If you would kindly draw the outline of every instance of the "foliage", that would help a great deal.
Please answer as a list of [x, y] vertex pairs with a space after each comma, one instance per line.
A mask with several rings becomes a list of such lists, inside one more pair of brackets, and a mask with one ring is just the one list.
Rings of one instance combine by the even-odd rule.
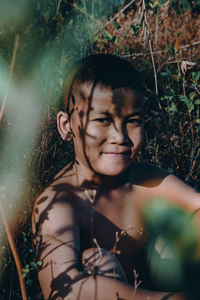
[[[198, 260], [197, 262], [199, 235], [196, 229], [194, 219], [185, 211], [175, 206], [166, 199], [162, 198], [158, 198], [156, 199], [150, 199], [150, 201], [143, 206], [143, 215], [145, 219], [146, 226], [148, 226], [149, 236], [149, 245], [147, 252], [148, 261], [151, 266], [152, 278], [157, 278], [157, 284], [159, 283], [163, 290], [165, 289], [165, 284], [171, 287], [171, 290], [183, 290], [187, 294], [189, 299], [199, 299], [199, 284], [196, 275], [200, 267]], [[158, 254], [155, 252], [155, 248], [162, 258], [160, 261]]]
[[[114, 53], [127, 59], [140, 70], [146, 84], [145, 107], [145, 142], [138, 159], [154, 163], [173, 172], [196, 188], [200, 187], [200, 173], [199, 169], [200, 149], [200, 91], [199, 44], [197, 38], [199, 34], [200, 23], [198, 16], [200, 1], [175, 0], [171, 1], [159, 0], [146, 1], [146, 12], [142, 6], [142, 1], [137, 1], [123, 10], [129, 1], [77, 0], [50, 1], [44, 0], [30, 1], [19, 1], [18, 7], [10, 0], [0, 5], [0, 74], [1, 82], [5, 82], [7, 77], [5, 70], [9, 65], [11, 61], [14, 38], [17, 32], [20, 37], [20, 44], [15, 67], [15, 77], [17, 82], [23, 81], [28, 78], [39, 93], [43, 103], [38, 103], [37, 112], [43, 116], [37, 129], [32, 144], [32, 150], [28, 165], [28, 177], [23, 179], [24, 183], [23, 203], [21, 209], [16, 212], [16, 219], [22, 231], [16, 233], [17, 239], [17, 245], [21, 256], [23, 267], [23, 272], [26, 282], [30, 299], [37, 299], [41, 298], [35, 272], [41, 263], [34, 260], [31, 244], [30, 217], [32, 199], [73, 156], [73, 150], [70, 144], [63, 144], [58, 135], [55, 126], [57, 104], [62, 94], [62, 86], [65, 73], [74, 61], [88, 54], [95, 53]], [[11, 255], [8, 250], [8, 262], [4, 262], [2, 285], [6, 299], [20, 299], [20, 293], [18, 283], [12, 279], [16, 274]], [[9, 135], [9, 128], [15, 127], [11, 120], [6, 115], [0, 125], [0, 140]], [[152, 45], [155, 71], [152, 67], [152, 58], [150, 54], [149, 41]], [[6, 173], [4, 162], [0, 159], [1, 171]], [[178, 215], [180, 222], [184, 221], [182, 214], [176, 211]], [[155, 81], [157, 77], [158, 94], [155, 93]], [[3, 86], [0, 82], [0, 94], [3, 98]], [[10, 146], [4, 143], [4, 150], [8, 151]], [[26, 130], [25, 125], [21, 124], [21, 129]], [[2, 246], [8, 249], [7, 243]], [[20, 159], [26, 154], [22, 152]], [[12, 148], [13, 153], [18, 148]], [[145, 22], [144, 13], [147, 18]]]

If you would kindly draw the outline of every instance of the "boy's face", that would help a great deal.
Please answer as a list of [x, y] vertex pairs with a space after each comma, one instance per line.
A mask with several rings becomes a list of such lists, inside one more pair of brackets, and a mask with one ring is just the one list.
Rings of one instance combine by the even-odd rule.
[[[74, 148], [76, 159], [80, 164], [96, 173], [111, 176], [121, 175], [128, 167], [131, 163], [142, 142], [143, 131], [142, 118], [142, 99], [131, 89], [120, 88], [113, 90], [107, 88], [103, 88], [97, 85], [92, 92], [91, 86], [84, 84], [81, 90], [82, 97], [78, 97], [80, 101], [76, 101], [70, 121], [70, 125], [73, 133]], [[91, 93], [92, 95], [90, 100]]]

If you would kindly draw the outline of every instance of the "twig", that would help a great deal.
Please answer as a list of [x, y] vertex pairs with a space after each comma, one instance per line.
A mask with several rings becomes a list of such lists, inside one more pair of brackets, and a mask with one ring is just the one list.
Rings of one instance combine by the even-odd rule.
[[197, 87], [198, 86], [193, 87], [195, 88], [196, 92], [200, 95], [200, 91], [199, 90]]
[[157, 72], [156, 70], [154, 58], [152, 44], [150, 36], [149, 26], [148, 24], [146, 10], [145, 0], [142, 0], [142, 8], [144, 15], [144, 23], [143, 23], [146, 29], [147, 35], [148, 33], [149, 46], [152, 63], [154, 75], [155, 87], [155, 92], [157, 96], [157, 102], [163, 118], [166, 132], [166, 133], [168, 137], [168, 128], [165, 116], [160, 102], [158, 91], [158, 87]]
[[[137, 53], [127, 54], [120, 56], [126, 58], [131, 57], [135, 57], [133, 56], [137, 57], [141, 56], [145, 56], [149, 55], [149, 52], [141, 52]], [[157, 50], [159, 51], [155, 51], [151, 52], [154, 54], [158, 54], [165, 53], [168, 51], [164, 50]]]
[[97, 238], [93, 238], [93, 241], [97, 248], [100, 256], [100, 259], [102, 259], [103, 255], [102, 256], [102, 251], [96, 239]]
[[179, 49], [187, 48], [191, 46], [199, 45], [200, 43], [200, 41], [196, 41], [196, 42], [189, 44], [180, 46]]
[[[140, 53], [135, 53], [122, 55], [122, 57], [130, 57], [137, 56], [135, 57], [140, 56], [144, 56], [149, 55], [149, 53], [139, 52]], [[200, 43], [200, 41], [197, 41], [193, 43], [180, 46], [178, 49], [182, 49], [184, 50], [186, 48], [193, 46], [199, 45]], [[165, 50], [158, 50], [156, 51], [152, 51], [153, 54], [157, 54], [166, 53], [169, 51]]]
[[14, 68], [16, 57], [17, 52], [19, 44], [19, 37], [18, 33], [15, 37], [14, 47], [13, 52], [11, 64], [9, 73], [8, 80], [4, 96], [0, 110], [0, 124], [2, 119], [4, 113], [5, 107], [6, 102], [8, 97], [8, 92]]
[[170, 57], [166, 60], [168, 61], [166, 61], [158, 68], [158, 72], [160, 72], [163, 67], [168, 64], [175, 64], [180, 63], [183, 61], [181, 60], [173, 60], [172, 62], [173, 57]]
[[81, 9], [81, 8], [74, 4], [70, 3], [67, 3], [75, 9], [82, 13], [84, 15], [85, 15], [94, 21], [96, 21], [93, 16], [90, 15]]
[[61, 0], [58, 0], [57, 4], [56, 13], [57, 15], [58, 13], [60, 8]]
[[142, 282], [140, 279], [138, 282], [138, 279], [139, 275], [137, 273], [135, 269], [133, 270], [134, 274], [134, 297], [136, 294], [137, 290], [139, 286]]
[[[155, 64], [153, 53], [152, 44], [150, 37], [149, 27], [148, 24], [147, 20], [146, 9], [145, 0], [143, 0], [143, 8], [144, 14], [145, 26], [147, 30], [149, 42], [150, 53], [152, 62], [153, 69], [154, 73], [155, 87], [155, 92], [158, 97], [158, 87], [157, 74]], [[161, 108], [160, 104], [159, 102], [160, 110]]]
[[120, 16], [134, 1], [135, 3], [135, 0], [132, 0], [122, 8], [117, 14], [102, 26], [96, 33], [96, 34], [103, 29], [108, 25], [110, 24]]
[[23, 300], [27, 300], [28, 299], [27, 297], [25, 285], [24, 280], [21, 273], [22, 269], [21, 263], [20, 260], [16, 247], [15, 243], [10, 230], [8, 222], [6, 218], [5, 211], [4, 211], [2, 202], [0, 202], [0, 213], [3, 223], [6, 233], [9, 244], [13, 255], [16, 266], [17, 269], [20, 286], [22, 297]]

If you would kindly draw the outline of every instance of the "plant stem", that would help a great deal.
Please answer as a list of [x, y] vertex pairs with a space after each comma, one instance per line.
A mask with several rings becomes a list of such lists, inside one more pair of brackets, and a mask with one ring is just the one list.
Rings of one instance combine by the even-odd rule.
[[[152, 45], [150, 35], [149, 28], [147, 20], [146, 9], [145, 0], [143, 0], [143, 8], [144, 14], [145, 28], [146, 26], [149, 42], [149, 46], [150, 52], [152, 63], [154, 73], [155, 87], [155, 92], [158, 97], [158, 87], [157, 74], [155, 64], [153, 53]], [[159, 102], [159, 106], [161, 110], [161, 106]]]
[[135, 2], [135, 0], [132, 0], [122, 8], [116, 15], [107, 22], [96, 32], [94, 33], [96, 34], [103, 29], [108, 25], [110, 24], [118, 18], [129, 6]]
[[14, 240], [12, 236], [8, 222], [4, 210], [2, 200], [0, 203], [0, 213], [3, 223], [6, 233], [9, 244], [13, 255], [16, 266], [17, 269], [20, 286], [22, 297], [23, 300], [28, 300], [27, 295], [24, 280], [21, 273], [22, 269], [21, 263], [20, 260], [16, 247]]

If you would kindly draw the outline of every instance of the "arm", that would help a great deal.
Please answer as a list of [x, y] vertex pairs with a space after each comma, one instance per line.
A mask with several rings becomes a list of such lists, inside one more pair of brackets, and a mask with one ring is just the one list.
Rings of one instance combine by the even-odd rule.
[[131, 285], [113, 278], [97, 275], [96, 277], [89, 275], [80, 268], [79, 261], [79, 231], [77, 217], [72, 204], [67, 199], [68, 195], [52, 196], [48, 195], [45, 201], [41, 202], [41, 197], [36, 203], [33, 213], [33, 231], [35, 250], [37, 257], [43, 264], [38, 275], [44, 298], [51, 300], [55, 299], [86, 300], [116, 300], [123, 299], [132, 300], [134, 295], [134, 300], [146, 300], [149, 298], [156, 300], [166, 299], [175, 300], [184, 299], [179, 296], [175, 296], [163, 298], [167, 293], [152, 292], [138, 289], [136, 293], [134, 289]]
[[188, 213], [193, 215], [196, 222], [197, 229], [200, 230], [200, 193], [196, 191], [196, 190], [185, 183], [177, 177], [171, 174], [164, 179], [159, 186], [155, 188], [155, 193], [154, 191], [155, 196], [163, 196], [175, 205], [183, 209]]

